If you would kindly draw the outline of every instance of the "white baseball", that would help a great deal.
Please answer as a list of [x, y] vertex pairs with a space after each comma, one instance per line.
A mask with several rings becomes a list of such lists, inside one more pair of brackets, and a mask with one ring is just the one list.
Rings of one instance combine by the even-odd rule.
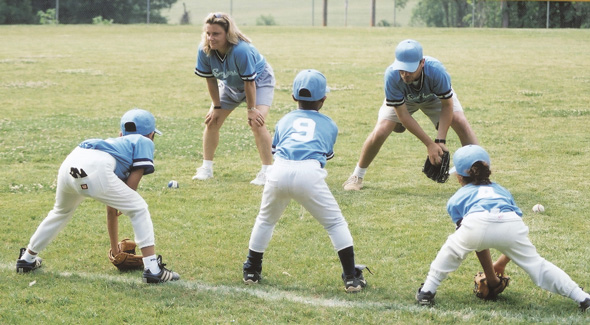
[[179, 186], [177, 181], [173, 180], [171, 180], [170, 182], [169, 180], [168, 187], [171, 188], [178, 188]]
[[533, 206], [532, 211], [537, 213], [541, 213], [545, 211], [545, 209], [543, 205], [541, 204], [537, 204]]

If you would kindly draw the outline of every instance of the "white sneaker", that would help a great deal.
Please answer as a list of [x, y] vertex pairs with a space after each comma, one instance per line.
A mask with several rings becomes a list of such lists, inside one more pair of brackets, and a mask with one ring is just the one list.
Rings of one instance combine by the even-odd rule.
[[212, 178], [213, 178], [213, 170], [212, 168], [202, 167], [198, 167], [197, 170], [196, 174], [191, 178], [194, 180], [206, 180]]
[[353, 191], [351, 190], [357, 191], [361, 190], [363, 186], [362, 181], [363, 183], [363, 178], [353, 175], [351, 175], [348, 179], [348, 180], [343, 183], [343, 186], [344, 190], [349, 191]]
[[250, 182], [250, 184], [261, 186], [264, 186], [266, 182], [266, 173], [262, 171], [259, 171], [255, 179]]

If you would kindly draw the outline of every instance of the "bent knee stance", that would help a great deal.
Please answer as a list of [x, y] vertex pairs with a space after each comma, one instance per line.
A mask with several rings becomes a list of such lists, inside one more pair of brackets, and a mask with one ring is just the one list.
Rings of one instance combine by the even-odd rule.
[[346, 221], [342, 218], [340, 222], [324, 227], [328, 233], [333, 245], [334, 249], [338, 251], [347, 247], [353, 246], [353, 239], [349, 229]]
[[149, 211], [146, 204], [145, 207], [139, 209], [123, 212], [129, 216], [133, 228], [137, 245], [141, 248], [155, 245], [155, 238], [153, 229], [153, 225]]

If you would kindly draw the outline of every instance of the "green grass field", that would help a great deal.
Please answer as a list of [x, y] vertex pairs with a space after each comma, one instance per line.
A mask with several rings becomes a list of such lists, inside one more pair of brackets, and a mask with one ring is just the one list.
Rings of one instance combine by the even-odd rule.
[[[260, 164], [252, 135], [247, 127], [243, 108], [233, 113], [224, 126], [216, 157], [215, 178], [204, 183], [190, 180], [201, 160], [203, 122], [209, 103], [205, 81], [192, 74], [201, 27], [191, 26], [0, 26], [0, 209], [3, 220], [0, 237], [0, 324], [35, 323], [291, 323], [586, 323], [589, 316], [579, 313], [574, 301], [539, 289], [514, 263], [507, 268], [513, 282], [496, 303], [480, 301], [471, 294], [473, 276], [480, 268], [474, 254], [439, 287], [435, 308], [418, 308], [413, 295], [425, 278], [431, 261], [454, 227], [446, 213], [446, 200], [459, 188], [454, 178], [442, 185], [430, 181], [420, 172], [427, 150], [408, 132], [390, 137], [365, 178], [366, 187], [359, 193], [344, 192], [341, 185], [355, 166], [363, 142], [373, 127], [383, 98], [383, 71], [393, 61], [395, 45], [405, 37], [420, 40], [427, 55], [440, 59], [451, 74], [455, 90], [478, 137], [492, 156], [493, 179], [511, 190], [530, 229], [530, 237], [542, 256], [565, 270], [581, 287], [590, 288], [589, 204], [590, 116], [590, 36], [588, 30], [390, 29], [366, 28], [242, 27], [273, 66], [277, 81], [275, 100], [268, 122], [270, 129], [281, 116], [296, 107], [290, 97], [291, 81], [299, 70], [312, 67], [325, 73], [332, 90], [322, 111], [333, 118], [340, 128], [334, 159], [327, 164], [329, 184], [344, 213], [354, 238], [357, 262], [369, 265], [375, 275], [367, 274], [368, 290], [352, 296], [343, 292], [338, 259], [323, 228], [307, 213], [301, 215], [299, 205], [292, 203], [278, 225], [264, 260], [264, 284], [250, 288], [241, 283], [241, 266], [247, 252], [250, 231], [258, 211], [262, 189], [249, 184]], [[181, 273], [182, 281], [158, 286], [142, 285], [141, 272], [119, 273], [106, 259], [109, 247], [104, 207], [91, 199], [84, 202], [63, 232], [41, 254], [45, 266], [34, 274], [16, 275], [14, 267], [18, 254], [54, 203], [56, 172], [62, 160], [84, 138], [117, 136], [120, 116], [135, 105], [152, 111], [164, 136], [156, 138], [156, 173], [143, 178], [139, 191], [150, 206], [156, 233], [157, 249], [170, 268]], [[134, 235], [127, 217], [120, 217], [120, 238]], [[423, 113], [416, 113], [416, 118], [434, 137], [435, 133]], [[453, 152], [460, 144], [452, 131], [447, 144]], [[545, 213], [533, 214], [530, 208], [537, 203], [545, 204]], [[170, 179], [179, 181], [179, 190], [165, 187]]]

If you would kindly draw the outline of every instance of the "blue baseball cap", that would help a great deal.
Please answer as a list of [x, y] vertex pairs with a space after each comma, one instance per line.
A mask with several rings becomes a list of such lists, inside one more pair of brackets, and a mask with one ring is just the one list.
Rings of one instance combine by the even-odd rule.
[[392, 66], [394, 70], [401, 70], [409, 72], [415, 72], [417, 69], [421, 60], [423, 59], [423, 52], [422, 47], [419, 42], [414, 40], [408, 39], [399, 43], [395, 51], [395, 60]]
[[137, 108], [135, 108], [128, 111], [122, 116], [120, 124], [122, 135], [134, 134], [147, 135], [153, 132], [160, 135], [163, 133], [155, 128], [155, 117], [149, 112], [145, 110]]
[[491, 168], [491, 163], [489, 155], [481, 146], [475, 145], [468, 145], [460, 148], [454, 153], [453, 157], [453, 161], [454, 165], [449, 172], [450, 174], [457, 173], [462, 176], [468, 177], [469, 176], [468, 172], [471, 167], [475, 163], [479, 161], [486, 163]]
[[312, 69], [306, 69], [308, 70], [303, 70], [298, 73], [293, 82], [293, 95], [296, 100], [301, 101], [317, 101], [323, 98], [330, 90], [327, 86], [327, 81], [325, 76], [319, 71]]

